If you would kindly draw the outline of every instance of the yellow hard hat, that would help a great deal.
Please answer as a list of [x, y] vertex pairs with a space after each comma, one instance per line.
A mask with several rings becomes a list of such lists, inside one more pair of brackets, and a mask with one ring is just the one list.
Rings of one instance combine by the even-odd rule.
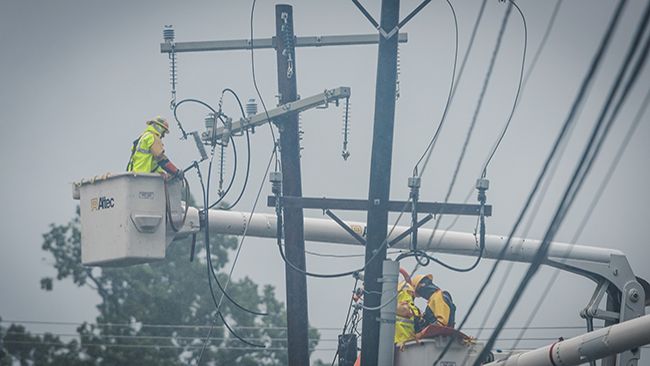
[[409, 294], [413, 296], [415, 294], [415, 290], [413, 286], [410, 284], [404, 281], [401, 281], [398, 285], [398, 291], [405, 291], [409, 293]]
[[414, 289], [417, 289], [419, 285], [419, 283], [425, 278], [429, 278], [432, 282], [433, 280], [433, 278], [431, 274], [426, 274], [428, 275], [416, 275], [412, 277], [412, 284]]
[[158, 130], [161, 134], [170, 132], [169, 131], [169, 124], [166, 119], [160, 116], [157, 116], [147, 121], [146, 124], [152, 126]]

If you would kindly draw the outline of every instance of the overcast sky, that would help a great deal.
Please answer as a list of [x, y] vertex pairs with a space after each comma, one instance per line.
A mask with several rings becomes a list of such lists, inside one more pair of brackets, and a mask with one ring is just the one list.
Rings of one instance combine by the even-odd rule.
[[[4, 0], [0, 2], [0, 83], [0, 161], [3, 172], [1, 199], [4, 208], [0, 225], [0, 316], [7, 320], [94, 321], [97, 297], [90, 289], [79, 289], [70, 283], [58, 283], [50, 294], [39, 289], [39, 278], [55, 273], [40, 246], [50, 223], [66, 223], [73, 215], [77, 202], [72, 200], [70, 182], [125, 168], [132, 140], [142, 131], [146, 119], [158, 114], [171, 117], [167, 56], [158, 52], [164, 24], [174, 24], [178, 41], [244, 39], [250, 37], [250, 1], [143, 1], [133, 2]], [[564, 2], [549, 40], [525, 90], [511, 126], [490, 167], [488, 199], [495, 213], [487, 222], [487, 233], [507, 235], [561, 126], [612, 13], [614, 1], [573, 0]], [[377, 58], [377, 46], [351, 46], [296, 50], [298, 93], [304, 97], [338, 86], [352, 87], [351, 159], [341, 160], [342, 109], [313, 110], [303, 114], [302, 182], [304, 196], [367, 198]], [[409, 42], [401, 45], [400, 97], [396, 105], [391, 199], [408, 198], [407, 179], [441, 117], [451, 77], [454, 52], [454, 28], [450, 9], [445, 1], [433, 1], [401, 31], [408, 32]], [[646, 238], [647, 214], [650, 198], [647, 193], [650, 128], [646, 114], [578, 243], [625, 251], [636, 275], [650, 279]], [[422, 181], [421, 200], [443, 201], [483, 82], [506, 5], [490, 0], [445, 128]], [[451, 201], [461, 203], [473, 183], [513, 104], [524, 42], [521, 18], [513, 12]], [[587, 139], [647, 1], [630, 1], [555, 175], [528, 236], [538, 239], [542, 236]], [[197, 98], [216, 106], [222, 88], [232, 88], [243, 98], [254, 97], [249, 51], [179, 54], [178, 99]], [[648, 70], [644, 70], [606, 141], [601, 154], [555, 240], [568, 242], [574, 234], [650, 85]], [[374, 29], [348, 0], [293, 1], [296, 35], [370, 34]], [[582, 325], [578, 311], [587, 304], [595, 284], [572, 274], [560, 275], [533, 325]], [[316, 327], [342, 327], [354, 279], [325, 280], [309, 278], [309, 321]], [[234, 275], [277, 286], [279, 298], [285, 300], [284, 267], [272, 240], [247, 238]], [[486, 259], [473, 273], [455, 274], [433, 264], [422, 271], [433, 273], [437, 283], [452, 292], [461, 318], [492, 263]], [[251, 181], [237, 210], [250, 211], [261, 183], [264, 196], [271, 192], [263, 173], [273, 143], [265, 127], [253, 135]], [[529, 38], [527, 67], [540, 42], [555, 1], [520, 0], [519, 4], [526, 17]], [[255, 52], [257, 80], [266, 105], [274, 107], [277, 90], [275, 53], [269, 49]], [[478, 326], [486, 315], [494, 325], [527, 267], [517, 264], [496, 307], [488, 309], [497, 281], [467, 326]], [[533, 281], [508, 325], [522, 325], [553, 271], [545, 267]], [[459, 22], [460, 59], [464, 53], [481, 0], [453, 1]], [[181, 167], [198, 157], [192, 143], [178, 140], [179, 132], [175, 125], [166, 141], [167, 154]], [[274, 2], [260, 0], [255, 11], [255, 37], [266, 38], [274, 35]], [[309, 270], [331, 272], [360, 267], [362, 258], [338, 259], [307, 256]], [[190, 105], [179, 112], [187, 130], [201, 130], [206, 110]], [[362, 249], [308, 242], [307, 248], [320, 253], [359, 254]], [[454, 230], [472, 231], [474, 219], [460, 219]], [[471, 257], [443, 256], [459, 266], [472, 262]], [[415, 0], [402, 0], [402, 17], [418, 4]], [[379, 19], [379, 1], [366, 1], [369, 11]], [[365, 214], [336, 213], [347, 219], [365, 220]], [[224, 105], [227, 114], [239, 114], [230, 99]], [[190, 173], [194, 196], [199, 196], [198, 181]], [[317, 356], [328, 360], [334, 352], [319, 352]], [[319, 348], [335, 348], [334, 342], [322, 342]], [[319, 211], [306, 211], [305, 216], [322, 217]], [[323, 338], [334, 339], [336, 332], [323, 332]], [[538, 346], [549, 342], [528, 342], [522, 346]], [[270, 208], [259, 206], [257, 212], [273, 212]], [[402, 265], [410, 270], [414, 262], [406, 261]], [[552, 336], [573, 336], [576, 331]]]

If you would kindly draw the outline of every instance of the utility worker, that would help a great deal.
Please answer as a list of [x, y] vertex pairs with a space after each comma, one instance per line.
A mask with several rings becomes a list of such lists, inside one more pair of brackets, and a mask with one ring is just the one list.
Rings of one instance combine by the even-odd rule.
[[416, 323], [421, 316], [419, 309], [414, 305], [415, 293], [414, 288], [407, 281], [403, 281], [398, 284], [397, 304], [395, 330], [395, 336], [394, 341], [396, 345], [402, 351], [406, 342], [413, 340], [416, 340]]
[[427, 300], [427, 306], [422, 317], [425, 326], [430, 324], [454, 328], [455, 323], [455, 315], [456, 307], [452, 300], [451, 295], [446, 291], [442, 290], [432, 282], [432, 274], [426, 275], [417, 275], [412, 278], [412, 284], [416, 295]]
[[145, 173], [153, 173], [155, 172], [172, 176], [182, 176], [182, 170], [179, 169], [166, 157], [162, 140], [169, 131], [169, 123], [162, 117], [158, 116], [146, 122], [147, 126], [145, 130], [133, 143], [131, 151], [131, 156], [127, 165], [127, 171]]

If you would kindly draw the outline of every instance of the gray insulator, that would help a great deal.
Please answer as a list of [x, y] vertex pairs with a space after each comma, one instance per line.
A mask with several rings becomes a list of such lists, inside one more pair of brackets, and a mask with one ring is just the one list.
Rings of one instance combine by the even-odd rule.
[[206, 129], [210, 129], [214, 127], [215, 123], [215, 115], [212, 113], [210, 113], [205, 119], [205, 123]]
[[163, 37], [166, 43], [167, 42], [173, 42], [175, 38], [175, 33], [172, 25], [165, 25], [164, 29], [163, 30]]
[[257, 104], [255, 99], [254, 98], [250, 98], [246, 104], [245, 108], [246, 114], [249, 117], [253, 116], [257, 114]]

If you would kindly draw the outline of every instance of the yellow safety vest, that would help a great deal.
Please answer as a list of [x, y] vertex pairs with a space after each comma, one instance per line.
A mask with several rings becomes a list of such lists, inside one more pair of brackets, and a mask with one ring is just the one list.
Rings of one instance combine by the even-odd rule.
[[160, 139], [158, 132], [151, 126], [147, 126], [147, 128], [139, 138], [139, 139], [134, 142], [131, 153], [131, 157], [127, 166], [127, 171], [145, 173], [151, 173], [155, 172], [160, 173], [165, 171], [158, 165], [158, 162], [152, 153], [151, 148], [155, 141]]
[[396, 316], [395, 331], [394, 344], [400, 345], [408, 341], [415, 339], [415, 318], [420, 316], [419, 309], [415, 306], [413, 296], [405, 288], [398, 291], [397, 301], [398, 307], [405, 302], [407, 303], [413, 315], [407, 318], [399, 315]]

